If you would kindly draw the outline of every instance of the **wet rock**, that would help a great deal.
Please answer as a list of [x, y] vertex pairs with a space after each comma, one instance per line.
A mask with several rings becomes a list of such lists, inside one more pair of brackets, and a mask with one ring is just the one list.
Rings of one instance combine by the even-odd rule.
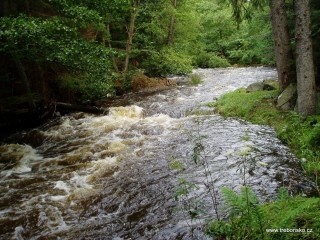
[[277, 100], [277, 108], [278, 108], [284, 111], [287, 111], [291, 109], [295, 102], [297, 89], [295, 85], [291, 84], [280, 94], [280, 95]]

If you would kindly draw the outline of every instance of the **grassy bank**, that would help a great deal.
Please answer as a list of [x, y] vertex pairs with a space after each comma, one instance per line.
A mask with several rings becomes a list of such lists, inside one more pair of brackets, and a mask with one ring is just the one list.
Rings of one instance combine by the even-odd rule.
[[[307, 198], [299, 196], [290, 197], [283, 188], [279, 194], [279, 199], [271, 203], [261, 205], [251, 199], [247, 192], [243, 195], [226, 191], [224, 194], [224, 198], [231, 211], [228, 221], [216, 221], [211, 224], [209, 228], [208, 233], [218, 239], [320, 239], [320, 197], [311, 197]], [[231, 93], [226, 94], [215, 103], [209, 103], [208, 106], [214, 106], [217, 112], [224, 116], [240, 118], [256, 124], [269, 125], [275, 129], [279, 138], [290, 147], [290, 148], [301, 161], [301, 165], [306, 175], [313, 179], [317, 186], [319, 186], [320, 170], [320, 115], [313, 116], [303, 119], [293, 112], [283, 112], [278, 110], [274, 105], [274, 100], [278, 94], [277, 90], [273, 91], [260, 91], [248, 93], [243, 89], [239, 89]], [[301, 231], [290, 233], [285, 231]]]

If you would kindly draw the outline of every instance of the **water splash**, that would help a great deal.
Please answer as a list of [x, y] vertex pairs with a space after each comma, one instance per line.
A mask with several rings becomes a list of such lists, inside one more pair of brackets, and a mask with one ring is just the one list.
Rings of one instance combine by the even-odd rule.
[[[237, 188], [241, 183], [241, 177], [237, 172], [239, 164], [246, 157], [255, 159], [256, 165], [252, 170], [251, 183], [263, 201], [274, 198], [277, 188], [282, 185], [293, 186], [305, 181], [300, 172], [292, 168], [295, 158], [290, 152], [275, 136], [275, 132], [267, 127], [254, 125], [230, 119], [225, 119], [202, 107], [199, 115], [194, 109], [217, 98], [227, 91], [246, 86], [253, 82], [277, 77], [274, 68], [200, 69], [196, 72], [203, 76], [203, 83], [195, 87], [185, 86], [183, 81], [176, 89], [166, 90], [159, 93], [133, 94], [115, 99], [108, 115], [98, 116], [77, 113], [62, 117], [59, 121], [31, 131], [20, 138], [16, 135], [17, 141], [31, 144], [28, 136], [36, 132], [41, 139], [32, 145], [6, 144], [0, 146], [1, 181], [0, 185], [0, 237], [9, 239], [13, 236], [17, 239], [76, 239], [80, 238], [93, 239], [191, 239], [195, 236], [199, 239], [207, 239], [202, 233], [201, 228], [207, 217], [212, 218], [212, 206], [204, 206], [205, 212], [196, 223], [190, 220], [185, 211], [175, 212], [180, 203], [174, 198], [175, 190], [178, 185], [178, 172], [170, 168], [170, 159], [181, 161], [184, 172], [182, 177], [194, 180], [197, 187], [189, 199], [199, 198], [205, 202], [210, 200], [208, 196], [203, 168], [191, 164], [195, 138], [193, 133], [198, 129], [205, 141], [205, 156], [210, 165], [217, 187], [226, 186]], [[243, 136], [250, 136], [247, 141], [243, 141]], [[201, 115], [201, 111], [207, 114]]]

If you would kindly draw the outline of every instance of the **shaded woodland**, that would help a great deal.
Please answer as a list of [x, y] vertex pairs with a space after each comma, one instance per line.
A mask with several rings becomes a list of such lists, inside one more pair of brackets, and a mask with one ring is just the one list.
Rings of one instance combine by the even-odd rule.
[[[96, 0], [92, 1], [84, 0], [79, 1], [69, 0], [20, 0], [12, 1], [6, 0], [1, 2], [0, 35], [1, 46], [0, 69], [0, 107], [2, 122], [10, 122], [25, 113], [40, 118], [52, 114], [55, 102], [62, 102], [85, 105], [95, 105], [96, 100], [131, 91], [135, 76], [143, 74], [147, 77], [157, 77], [164, 78], [171, 74], [182, 75], [188, 74], [195, 68], [203, 68], [256, 65], [277, 65], [281, 92], [291, 82], [296, 83], [295, 55], [297, 34], [296, 12], [292, 1], [226, 1], [164, 0], [160, 1], [142, 0]], [[311, 5], [311, 25], [313, 45], [313, 58], [315, 62], [315, 77], [319, 83], [319, 2], [312, 0]], [[280, 39], [288, 40], [281, 46], [272, 23], [281, 11], [275, 9], [281, 7], [286, 17], [283, 30], [278, 29]], [[281, 61], [277, 53], [282, 54], [283, 46], [287, 47], [287, 59]], [[278, 65], [285, 61], [291, 70], [283, 70], [285, 77], [281, 72], [283, 67]], [[284, 39], [282, 34], [287, 34]]]

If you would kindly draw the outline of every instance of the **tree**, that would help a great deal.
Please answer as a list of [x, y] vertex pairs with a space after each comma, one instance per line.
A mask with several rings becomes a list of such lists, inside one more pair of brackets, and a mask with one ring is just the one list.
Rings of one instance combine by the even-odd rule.
[[282, 92], [289, 84], [295, 80], [295, 74], [293, 58], [292, 49], [291, 49], [289, 33], [288, 23], [284, 0], [270, 0], [269, 2], [271, 14], [272, 30], [275, 49], [276, 62], [277, 66], [278, 77], [280, 92]]
[[130, 18], [129, 27], [128, 26], [127, 31], [128, 37], [126, 47], [126, 54], [124, 67], [123, 72], [127, 72], [129, 64], [130, 56], [132, 48], [134, 34], [135, 32], [135, 23], [138, 11], [139, 4], [139, 0], [131, 0], [130, 14]]
[[297, 102], [298, 108], [298, 113], [304, 116], [311, 115], [316, 113], [316, 92], [315, 75], [313, 59], [313, 52], [311, 36], [311, 32], [310, 9], [310, 0], [295, 0], [295, 11], [296, 17], [295, 22], [296, 54], [297, 81], [297, 86], [298, 98]]
[[172, 43], [174, 34], [175, 17], [175, 13], [177, 6], [177, 0], [172, 0], [173, 12], [171, 14], [170, 20], [170, 24], [168, 33], [167, 42], [168, 44]]

